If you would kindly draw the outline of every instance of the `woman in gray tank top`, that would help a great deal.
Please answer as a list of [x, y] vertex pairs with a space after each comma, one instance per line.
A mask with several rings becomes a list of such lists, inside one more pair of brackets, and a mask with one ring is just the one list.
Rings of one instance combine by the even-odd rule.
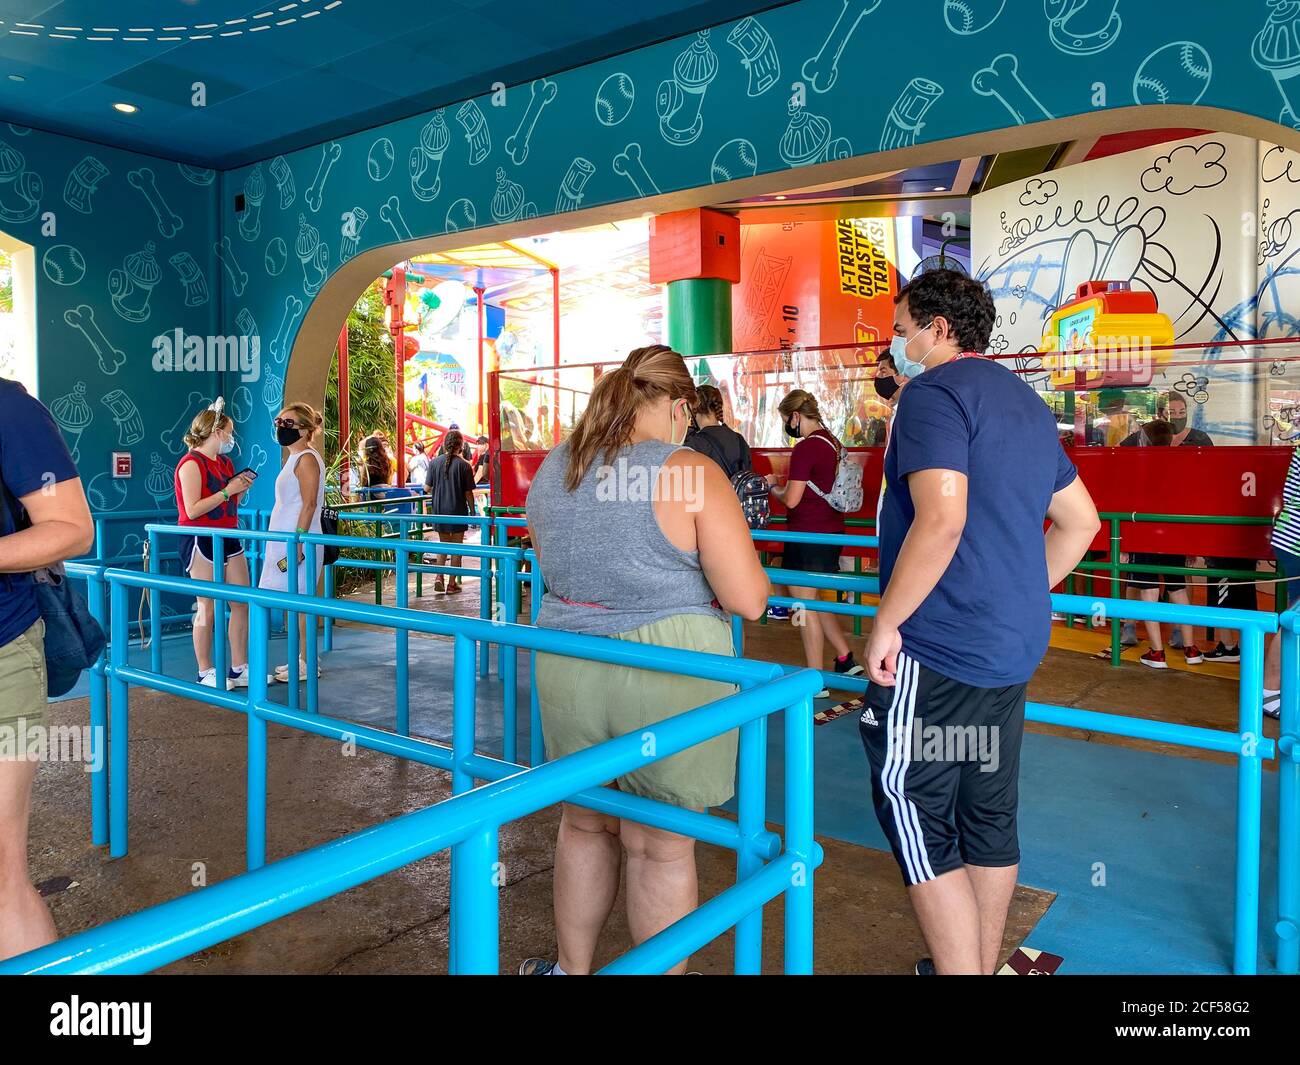
[[[736, 495], [717, 464], [682, 445], [696, 395], [682, 356], [659, 344], [633, 351], [620, 369], [601, 377], [571, 438], [550, 453], [533, 479], [527, 501], [529, 529], [547, 587], [537, 624], [636, 642], [732, 655], [727, 613], [757, 619], [765, 609], [769, 588]], [[554, 891], [559, 960], [528, 959], [521, 974], [586, 974], [619, 888], [622, 851], [627, 854], [629, 928], [638, 944], [690, 912], [699, 903], [693, 839], [564, 803], [555, 856]], [[539, 653], [537, 683], [547, 757], [559, 758], [726, 696], [736, 689], [729, 685]], [[721, 804], [733, 795], [737, 737], [734, 731], [618, 779], [618, 789], [695, 810]]]

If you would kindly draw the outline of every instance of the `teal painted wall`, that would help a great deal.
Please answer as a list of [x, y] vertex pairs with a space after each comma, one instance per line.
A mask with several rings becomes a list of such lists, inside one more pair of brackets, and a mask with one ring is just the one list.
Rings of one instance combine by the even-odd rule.
[[[0, 125], [0, 229], [35, 248], [38, 394], [58, 419], [81, 471], [94, 510], [107, 511], [173, 507], [171, 472], [184, 447], [175, 428], [214, 397], [223, 377], [219, 372], [159, 373], [154, 368], [154, 337], [177, 330], [207, 338], [219, 329], [221, 291], [213, 272], [217, 220], [214, 173], [180, 169], [175, 163], [8, 124]], [[132, 452], [134, 477], [115, 481], [109, 474], [112, 451]], [[130, 531], [124, 524], [110, 539], [115, 551]]]
[[[1200, 103], [1292, 125], [1300, 106], [1300, 79], [1286, 80], [1293, 60], [1284, 50], [1300, 4], [1164, 4], [1117, 0], [1046, 6], [1038, 0], [805, 1], [508, 90], [500, 107], [489, 93], [470, 101], [224, 174], [210, 186], [194, 185], [173, 165], [34, 133], [23, 137], [0, 133], [45, 180], [41, 204], [60, 210], [60, 242], [75, 245], [87, 256], [87, 276], [74, 287], [41, 286], [40, 361], [45, 399], [65, 395], [84, 380], [95, 419], [82, 436], [81, 459], [92, 476], [111, 450], [113, 420], [101, 401], [120, 386], [143, 412], [145, 436], [134, 448], [141, 468], [192, 393], [213, 391], [184, 373], [161, 379], [149, 365], [151, 337], [173, 327], [259, 337], [263, 362], [257, 382], [227, 376], [223, 388], [241, 422], [245, 461], [257, 466], [275, 456], [268, 418], [280, 401], [287, 360], [303, 316], [326, 278], [358, 252], [403, 240], [700, 186], [722, 180], [1084, 113], [1139, 103]], [[113, 311], [107, 275], [148, 240], [155, 241], [161, 274], [147, 322], [129, 323]], [[86, 342], [62, 317], [84, 302], [128, 360], [114, 375], [98, 370]], [[88, 217], [66, 209], [61, 192], [69, 172], [86, 153], [109, 167]], [[126, 173], [147, 163], [183, 226], [168, 237]], [[207, 303], [189, 306], [168, 257], [189, 250], [212, 295]], [[123, 506], [148, 502], [144, 476], [136, 475]], [[30, 222], [6, 228], [46, 250]], [[255, 502], [269, 504], [272, 479], [263, 476]], [[1066, 22], [1050, 22], [1045, 10], [1076, 9]], [[232, 198], [243, 191], [251, 209], [237, 217]], [[466, 48], [490, 49], [492, 42], [466, 41]]]

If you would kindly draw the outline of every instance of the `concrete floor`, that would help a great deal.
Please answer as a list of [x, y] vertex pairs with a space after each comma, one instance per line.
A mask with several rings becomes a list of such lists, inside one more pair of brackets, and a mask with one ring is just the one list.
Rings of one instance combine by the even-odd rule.
[[[38, 777], [31, 828], [32, 876], [57, 890], [49, 898], [60, 932], [65, 935], [196, 889], [199, 871], [209, 884], [242, 872], [245, 729], [240, 715], [137, 689], [132, 694], [131, 854], [118, 862], [88, 844], [89, 779], [77, 764], [46, 764]], [[444, 972], [447, 959], [448, 860], [440, 854], [167, 968], [168, 972]], [[272, 726], [269, 745], [269, 859], [281, 857], [448, 797], [445, 773], [362, 751], [342, 764], [337, 744]], [[818, 836], [828, 859], [817, 875], [817, 972], [907, 973], [923, 947], [892, 857], [836, 833]], [[1031, 686], [1031, 699], [1225, 728], [1235, 719], [1235, 680], [1126, 665], [1117, 670], [1077, 653], [1053, 650]], [[524, 956], [554, 956], [550, 882], [557, 811], [547, 810], [502, 828], [500, 848], [507, 878], [501, 901], [501, 967], [510, 972]], [[747, 627], [746, 654], [788, 662], [800, 659], [796, 633], [786, 624]], [[1052, 904], [1052, 892], [1019, 888], [1007, 932], [1007, 952], [1024, 940]], [[701, 897], [709, 897], [735, 880], [731, 853], [700, 845]], [[765, 921], [765, 970], [780, 971], [780, 903], [770, 906]], [[692, 966], [707, 973], [730, 972], [730, 936], [701, 951]], [[413, 605], [477, 615], [476, 581], [459, 597], [431, 596]], [[620, 903], [600, 947], [603, 962], [630, 945]], [[86, 702], [75, 698], [51, 706], [51, 724], [85, 723]], [[1163, 753], [1189, 752], [1106, 736], [1074, 734], [1077, 739]], [[483, 749], [496, 754], [499, 737], [483, 732]], [[174, 642], [167, 657], [185, 660], [185, 641]], [[842, 720], [817, 733], [845, 735]], [[483, 697], [497, 706], [498, 695], [485, 683]], [[356, 598], [373, 599], [373, 592], [362, 588]], [[865, 782], [845, 781], [856, 794]], [[415, 721], [415, 731], [438, 737]]]

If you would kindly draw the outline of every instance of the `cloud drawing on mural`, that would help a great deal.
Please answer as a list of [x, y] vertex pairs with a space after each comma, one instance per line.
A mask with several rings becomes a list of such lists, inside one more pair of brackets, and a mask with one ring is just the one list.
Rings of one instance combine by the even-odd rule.
[[1037, 178], [1031, 178], [1026, 182], [1025, 187], [1019, 198], [1019, 202], [1022, 206], [1039, 205], [1044, 205], [1060, 190], [1056, 181]]
[[1224, 182], [1228, 172], [1221, 162], [1227, 150], [1221, 142], [1213, 141], [1196, 146], [1185, 144], [1179, 146], [1167, 155], [1159, 158], [1142, 174], [1141, 183], [1144, 190], [1151, 193], [1167, 191], [1174, 195], [1185, 195], [1196, 189], [1212, 188]]

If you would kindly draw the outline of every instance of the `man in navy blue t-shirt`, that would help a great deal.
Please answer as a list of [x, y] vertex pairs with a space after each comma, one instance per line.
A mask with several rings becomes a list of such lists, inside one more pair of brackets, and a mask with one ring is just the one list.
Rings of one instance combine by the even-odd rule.
[[1026, 684], [1047, 649], [1050, 626], [1050, 590], [1079, 562], [1100, 525], [1095, 508], [1059, 442], [1054, 415], [1040, 397], [1004, 366], [974, 354], [987, 349], [995, 311], [986, 286], [951, 270], [925, 272], [897, 294], [892, 352], [896, 367], [911, 381], [900, 396], [885, 458], [886, 485], [879, 523], [882, 598], [866, 648], [870, 680], [859, 728], [871, 764], [874, 807], [902, 870], [933, 960], [923, 959], [917, 972], [993, 973], [998, 965], [1003, 927], [1018, 872], [1017, 789]]
[[[93, 525], [77, 470], [50, 413], [18, 383], [0, 378], [0, 728], [6, 749], [25, 753], [29, 729], [42, 725], [47, 698], [43, 632], [31, 572], [82, 553], [93, 544]], [[38, 762], [0, 758], [0, 960], [54, 941], [55, 929], [47, 907], [30, 883], [27, 871], [27, 830], [31, 788]]]

